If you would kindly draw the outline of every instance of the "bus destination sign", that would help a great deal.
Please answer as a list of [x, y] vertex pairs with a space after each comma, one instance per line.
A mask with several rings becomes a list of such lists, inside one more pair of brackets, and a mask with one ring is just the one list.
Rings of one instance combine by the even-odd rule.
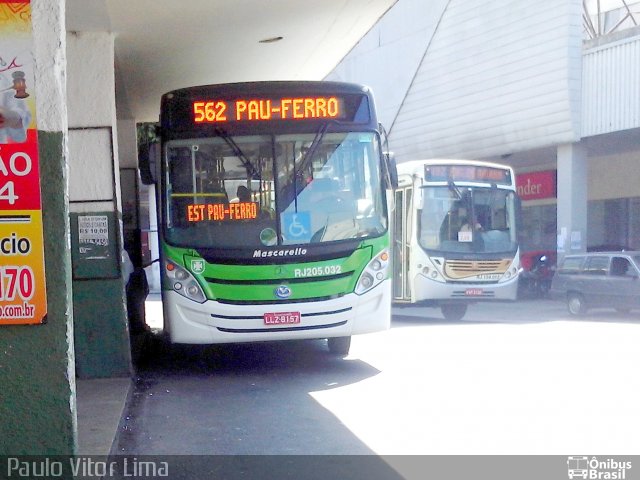
[[215, 221], [228, 221], [253, 220], [258, 217], [258, 202], [238, 202], [240, 203], [191, 204], [187, 205], [187, 220], [190, 222]]
[[192, 102], [193, 122], [197, 124], [210, 124], [234, 122], [245, 122], [279, 120], [296, 121], [327, 119], [345, 119], [344, 99], [334, 96], [308, 96], [306, 97], [289, 97], [266, 99], [251, 98], [230, 100], [206, 99]]
[[452, 181], [487, 182], [507, 185], [511, 184], [511, 177], [509, 169], [485, 166], [467, 165], [425, 165], [425, 179], [428, 181]]

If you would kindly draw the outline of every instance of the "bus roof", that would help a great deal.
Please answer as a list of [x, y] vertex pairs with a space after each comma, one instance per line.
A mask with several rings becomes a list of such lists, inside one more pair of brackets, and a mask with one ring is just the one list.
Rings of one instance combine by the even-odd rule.
[[476, 160], [438, 158], [434, 159], [416, 160], [398, 163], [397, 168], [399, 182], [403, 185], [414, 181], [418, 178], [431, 184], [438, 184], [445, 185], [452, 181], [458, 184], [465, 183], [469, 184], [494, 185], [509, 188], [515, 188], [515, 181], [513, 169], [509, 166], [495, 163]]
[[306, 92], [311, 91], [319, 93], [340, 91], [345, 93], [364, 94], [369, 95], [373, 94], [370, 88], [362, 84], [342, 82], [320, 81], [288, 81], [268, 81], [242, 82], [202, 85], [182, 88], [173, 90], [164, 94], [162, 98], [172, 95], [178, 95], [187, 93], [192, 94], [200, 92], [207, 93], [215, 92], [223, 98], [232, 97], [238, 95], [246, 95], [250, 92], [253, 96], [266, 94], [296, 92]]

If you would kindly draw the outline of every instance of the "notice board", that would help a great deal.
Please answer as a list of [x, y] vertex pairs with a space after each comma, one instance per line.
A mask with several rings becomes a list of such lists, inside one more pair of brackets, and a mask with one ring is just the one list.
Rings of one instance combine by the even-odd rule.
[[74, 279], [114, 279], [120, 277], [120, 268], [119, 245], [117, 239], [116, 220], [114, 212], [93, 212], [91, 213], [72, 213], [70, 223], [72, 247], [72, 270]]

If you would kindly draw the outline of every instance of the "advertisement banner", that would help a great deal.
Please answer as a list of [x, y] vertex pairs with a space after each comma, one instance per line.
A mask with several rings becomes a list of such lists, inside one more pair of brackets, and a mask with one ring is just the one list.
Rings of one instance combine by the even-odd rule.
[[522, 201], [543, 199], [556, 198], [557, 194], [557, 174], [555, 170], [542, 171], [526, 173], [516, 175], [517, 192]]
[[0, 325], [25, 324], [38, 324], [45, 322], [47, 311], [43, 229], [37, 134], [35, 113], [33, 44], [30, 1], [0, 1], [0, 37], [3, 47], [0, 51]]

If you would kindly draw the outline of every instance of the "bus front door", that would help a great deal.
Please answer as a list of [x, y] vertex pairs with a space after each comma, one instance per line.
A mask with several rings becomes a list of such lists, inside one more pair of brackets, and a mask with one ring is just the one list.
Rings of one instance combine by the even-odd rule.
[[411, 288], [409, 276], [410, 254], [410, 238], [412, 213], [412, 199], [413, 187], [400, 188], [395, 191], [395, 207], [393, 227], [393, 279], [394, 301], [399, 302], [409, 302], [411, 299]]

